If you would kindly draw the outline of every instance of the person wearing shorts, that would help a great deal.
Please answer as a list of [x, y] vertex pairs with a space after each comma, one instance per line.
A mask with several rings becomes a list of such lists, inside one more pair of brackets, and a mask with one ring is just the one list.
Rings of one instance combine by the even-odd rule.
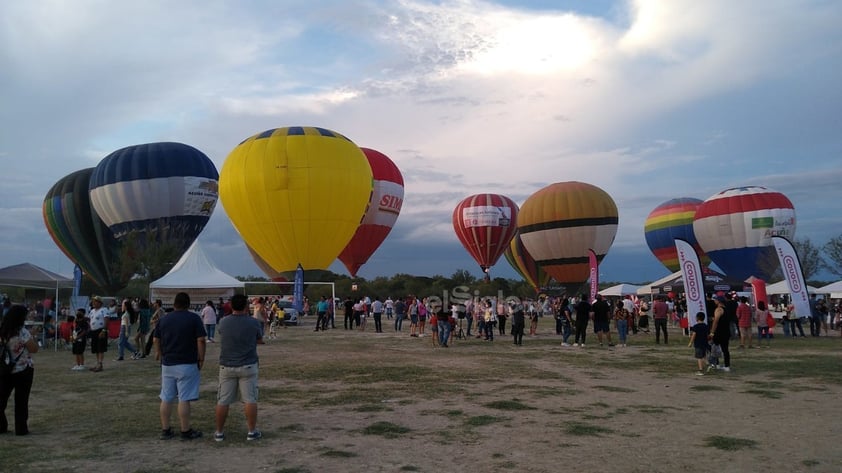
[[263, 436], [256, 426], [257, 422], [258, 380], [259, 363], [257, 345], [264, 344], [262, 326], [246, 313], [247, 301], [246, 296], [237, 294], [232, 297], [231, 301], [233, 312], [219, 323], [217, 330], [222, 340], [220, 352], [217, 403], [215, 411], [215, 429], [214, 440], [220, 442], [225, 440], [224, 428], [230, 405], [239, 399], [244, 405], [244, 410], [248, 431], [246, 439], [250, 441], [259, 439]]
[[591, 308], [593, 315], [593, 330], [597, 337], [601, 347], [603, 344], [603, 338], [605, 338], [609, 347], [613, 347], [614, 345], [611, 339], [609, 315], [611, 311], [611, 307], [600, 294], [596, 294], [596, 299]]
[[694, 358], [696, 359], [698, 368], [697, 375], [705, 375], [705, 360], [709, 351], [709, 343], [708, 339], [710, 334], [709, 328], [705, 322], [706, 313], [699, 311], [696, 315], [696, 324], [690, 330], [690, 340], [687, 347], [694, 347]]
[[206, 334], [203, 322], [199, 315], [189, 311], [190, 299], [188, 293], [180, 292], [175, 297], [173, 305], [174, 310], [159, 320], [153, 336], [156, 349], [156, 360], [161, 361], [161, 389], [160, 396], [161, 402], [159, 410], [162, 430], [160, 440], [169, 440], [175, 436], [170, 424], [170, 420], [174, 403], [178, 401], [178, 414], [180, 425], [180, 439], [191, 440], [202, 437], [202, 432], [191, 428], [191, 402], [199, 399], [200, 371], [204, 361], [206, 345]]
[[72, 335], [72, 352], [77, 362], [71, 370], [78, 371], [86, 370], [84, 359], [84, 354], [86, 349], [89, 330], [89, 323], [85, 313], [84, 309], [78, 309], [76, 317], [74, 321], [74, 329]]
[[108, 336], [106, 326], [106, 319], [107, 309], [104, 308], [101, 298], [94, 295], [91, 299], [91, 309], [88, 315], [91, 343], [91, 353], [96, 357], [96, 365], [89, 370], [100, 373], [103, 369], [103, 360], [108, 347]]

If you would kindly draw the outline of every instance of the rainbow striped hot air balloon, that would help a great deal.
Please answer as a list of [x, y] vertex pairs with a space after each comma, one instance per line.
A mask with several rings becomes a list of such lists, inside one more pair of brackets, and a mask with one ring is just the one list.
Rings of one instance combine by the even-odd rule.
[[698, 244], [693, 229], [693, 220], [698, 208], [703, 202], [699, 199], [684, 197], [669, 200], [656, 207], [648, 216], [644, 225], [644, 230], [646, 242], [653, 254], [669, 271], [674, 272], [679, 270], [679, 262], [674, 239], [679, 238], [685, 240], [693, 246], [699, 255], [701, 263], [706, 267], [711, 261]]
[[536, 192], [525, 201], [520, 211], [518, 221], [518, 231], [525, 247], [534, 258], [555, 281], [568, 288], [575, 288], [587, 280], [590, 273], [588, 250], [593, 250], [600, 262], [613, 244], [618, 224], [618, 212], [615, 202], [604, 190], [587, 183], [571, 181], [551, 184]]
[[753, 277], [767, 281], [779, 266], [779, 261], [771, 237], [777, 235], [793, 240], [796, 226], [795, 210], [790, 200], [784, 194], [759, 186], [747, 186], [723, 190], [707, 199], [698, 209], [694, 218], [693, 228], [698, 242], [713, 262], [732, 280], [743, 281]]
[[529, 284], [538, 292], [544, 287], [548, 285], [550, 278], [549, 274], [540, 267], [526, 249], [523, 244], [519, 234], [516, 234], [512, 239], [508, 248], [504, 253], [505, 258], [516, 272]]
[[94, 168], [87, 168], [70, 174], [56, 182], [45, 197], [42, 208], [45, 224], [51, 237], [68, 258], [79, 266], [83, 271], [101, 290], [113, 293], [125, 288], [131, 276], [119, 270], [118, 262], [124, 245], [116, 239], [106, 225], [92, 209], [89, 192], [89, 184]]

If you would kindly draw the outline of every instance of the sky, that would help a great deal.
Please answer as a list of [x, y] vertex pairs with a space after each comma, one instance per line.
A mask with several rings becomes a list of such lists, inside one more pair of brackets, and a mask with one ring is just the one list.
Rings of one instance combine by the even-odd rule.
[[[73, 266], [47, 234], [40, 209], [52, 184], [73, 171], [94, 166], [111, 152], [129, 145], [174, 140], [201, 149], [220, 170], [229, 152], [246, 137], [270, 128], [301, 125], [326, 127], [391, 157], [405, 177], [405, 199], [399, 219], [387, 239], [358, 274], [367, 279], [401, 273], [448, 276], [463, 268], [480, 277], [480, 269], [458, 242], [451, 224], [452, 209], [467, 195], [486, 192], [505, 194], [519, 204], [538, 189], [558, 181], [583, 181], [604, 189], [618, 205], [619, 223], [616, 239], [600, 267], [600, 280], [644, 283], [669, 274], [646, 246], [643, 228], [646, 217], [657, 205], [676, 197], [707, 198], [731, 186], [762, 185], [783, 193], [795, 204], [798, 237], [820, 245], [842, 232], [842, 2], [833, 0], [495, 1], [357, 1], [353, 0], [263, 1], [57, 1], [0, 2], [0, 267], [27, 262], [70, 276]], [[219, 204], [199, 240], [218, 266], [232, 275], [262, 275]], [[503, 257], [491, 270], [492, 276], [517, 278]], [[329, 269], [348, 274], [338, 261]]]

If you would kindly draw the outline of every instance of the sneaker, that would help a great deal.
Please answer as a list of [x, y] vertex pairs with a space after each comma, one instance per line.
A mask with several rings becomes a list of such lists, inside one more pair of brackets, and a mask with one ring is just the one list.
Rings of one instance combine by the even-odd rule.
[[119, 357], [114, 360], [115, 361], [124, 361], [124, 358], [123, 357]]
[[566, 347], [570, 346], [570, 344], [565, 342], [563, 342], [562, 341], [561, 346]]
[[730, 367], [724, 366], [722, 367], [720, 367], [719, 370], [725, 372], [729, 372], [731, 371]]
[[615, 344], [613, 343], [608, 343], [608, 347], [615, 347]]
[[585, 346], [584, 342], [583, 344], [582, 342], [579, 346], [582, 348], [586, 347]]
[[160, 435], [159, 438], [161, 440], [168, 440], [173, 439], [175, 435], [172, 429], [173, 428], [167, 428], [169, 429], [162, 430]]
[[703, 376], [705, 373], [702, 371], [700, 370], [696, 372], [696, 375], [699, 376]]
[[217, 442], [221, 442], [225, 440], [225, 436], [224, 432], [215, 432], [214, 435], [214, 440]]
[[187, 431], [181, 432], [180, 435], [181, 440], [192, 440], [197, 439], [202, 437], [202, 433], [201, 431], [197, 431], [191, 428]]
[[88, 369], [87, 368], [85, 365], [78, 365], [76, 368], [76, 370], [80, 371], [84, 371]]
[[258, 440], [262, 438], [262, 433], [258, 430], [254, 430], [256, 431], [250, 432], [247, 435], [247, 441], [249, 441]]

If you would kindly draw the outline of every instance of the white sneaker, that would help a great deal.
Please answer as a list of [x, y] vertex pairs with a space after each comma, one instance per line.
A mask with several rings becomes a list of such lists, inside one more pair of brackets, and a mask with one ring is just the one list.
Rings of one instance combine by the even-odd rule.
[[579, 345], [580, 347], [584, 348], [585, 346], [585, 344], [583, 343]]
[[561, 346], [566, 347], [570, 346], [570, 344], [563, 342], [562, 341]]
[[724, 366], [723, 366], [719, 368], [720, 371], [729, 372], [731, 371], [730, 367]]

